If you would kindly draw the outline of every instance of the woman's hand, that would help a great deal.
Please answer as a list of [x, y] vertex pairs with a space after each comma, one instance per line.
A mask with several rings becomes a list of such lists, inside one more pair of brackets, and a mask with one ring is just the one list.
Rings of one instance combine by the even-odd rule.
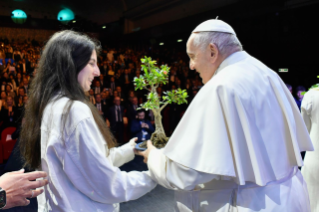
[[138, 139], [139, 138], [135, 137], [133, 138], [129, 141], [129, 144], [134, 148], [136, 146], [136, 142]]

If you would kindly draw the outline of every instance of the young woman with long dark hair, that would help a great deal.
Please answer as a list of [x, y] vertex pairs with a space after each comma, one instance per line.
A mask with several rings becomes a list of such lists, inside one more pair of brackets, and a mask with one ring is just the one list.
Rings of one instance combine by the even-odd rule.
[[135, 139], [120, 147], [116, 148], [116, 143], [104, 120], [100, 116], [98, 111], [85, 95], [85, 92], [89, 90], [94, 77], [98, 77], [100, 73], [97, 63], [97, 58], [100, 48], [96, 42], [87, 36], [71, 31], [66, 30], [54, 34], [44, 47], [36, 74], [29, 89], [29, 99], [26, 109], [20, 140], [20, 146], [21, 152], [30, 168], [41, 169], [47, 172], [49, 183], [45, 188], [45, 197], [38, 198], [39, 202], [39, 211], [120, 211], [117, 203], [138, 198], [154, 188], [155, 184], [145, 172], [122, 172], [118, 167], [134, 158], [134, 151]]

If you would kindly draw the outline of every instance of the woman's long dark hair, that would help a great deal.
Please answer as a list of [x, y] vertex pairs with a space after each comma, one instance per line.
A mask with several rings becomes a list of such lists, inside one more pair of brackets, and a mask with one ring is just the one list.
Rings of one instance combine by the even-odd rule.
[[[86, 97], [83, 89], [77, 80], [78, 74], [88, 63], [94, 50], [99, 53], [100, 49], [100, 45], [92, 39], [85, 35], [69, 30], [65, 30], [54, 34], [44, 47], [35, 76], [31, 83], [28, 95], [29, 99], [26, 106], [25, 117], [25, 121], [22, 125], [22, 130], [20, 136], [20, 151], [26, 162], [29, 167], [35, 169], [39, 167], [41, 163], [41, 122], [44, 110], [47, 105], [52, 99], [58, 95], [58, 97], [55, 101], [60, 98], [65, 97], [70, 99], [65, 108], [65, 114], [69, 114], [70, 109], [74, 101], [80, 101], [86, 104], [91, 110], [96, 123], [109, 148], [114, 147], [116, 142], [112, 134], [99, 114], [97, 109]], [[64, 125], [68, 116], [63, 116], [63, 120]]]

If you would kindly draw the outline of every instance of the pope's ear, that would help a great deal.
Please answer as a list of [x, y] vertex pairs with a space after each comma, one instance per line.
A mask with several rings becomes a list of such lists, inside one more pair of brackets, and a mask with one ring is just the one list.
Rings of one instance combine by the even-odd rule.
[[212, 63], [216, 63], [215, 62], [217, 59], [219, 55], [219, 51], [216, 45], [212, 43], [210, 43], [209, 46], [210, 55], [210, 59]]

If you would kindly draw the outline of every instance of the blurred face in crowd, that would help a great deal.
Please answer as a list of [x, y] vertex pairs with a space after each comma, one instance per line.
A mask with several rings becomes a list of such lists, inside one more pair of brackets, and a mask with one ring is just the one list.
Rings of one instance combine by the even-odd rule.
[[140, 70], [137, 70], [136, 73], [136, 77], [139, 77], [140, 75]]
[[7, 96], [5, 91], [2, 91], [1, 94], [1, 99], [4, 100], [6, 99], [6, 95]]
[[171, 88], [172, 90], [176, 90], [176, 86], [174, 85], [172, 85]]
[[181, 80], [177, 79], [176, 78], [176, 83], [177, 85], [181, 85]]
[[110, 80], [112, 82], [114, 82], [115, 81], [114, 77], [111, 77]]
[[114, 100], [115, 105], [119, 106], [121, 101], [119, 97], [115, 97]]
[[101, 76], [99, 77], [101, 81], [103, 81], [104, 77], [103, 75], [99, 75]]
[[13, 106], [13, 98], [11, 96], [7, 96], [7, 105], [9, 106]]
[[298, 90], [297, 95], [300, 100], [303, 99], [304, 95], [302, 93], [305, 91], [303, 90], [304, 91], [299, 91]]
[[[100, 82], [98, 81], [96, 81], [96, 87], [100, 87]], [[101, 76], [102, 76], [102, 75], [101, 74]]]
[[19, 90], [19, 96], [24, 96], [25, 94], [24, 90], [25, 89], [21, 88]]
[[91, 89], [90, 88], [89, 93], [92, 97], [94, 94], [94, 93], [93, 89]]
[[11, 92], [12, 89], [10, 85], [6, 85], [6, 90], [7, 92]]
[[146, 112], [142, 111], [138, 113], [138, 119], [141, 121], [145, 119], [145, 113]]
[[77, 78], [79, 83], [83, 89], [85, 91], [89, 91], [93, 80], [94, 80], [94, 77], [98, 77], [100, 75], [100, 71], [97, 64], [97, 57], [96, 52], [97, 51], [93, 50], [91, 57], [88, 63], [79, 73]]
[[109, 90], [107, 90], [104, 92], [106, 97], [105, 98], [109, 97], [110, 95]]
[[293, 90], [292, 92], [292, 87], [288, 87], [288, 89], [292, 95]]
[[134, 97], [132, 100], [132, 104], [135, 105], [139, 104], [138, 103], [138, 101], [137, 97]]
[[129, 93], [129, 97], [131, 97], [131, 98], [135, 96], [134, 91], [130, 91]]
[[103, 100], [106, 99], [106, 94], [107, 93], [103, 92], [101, 94]]
[[23, 98], [23, 103], [26, 104], [28, 100], [28, 96], [25, 95]]
[[117, 91], [115, 90], [113, 93], [114, 98], [115, 97], [118, 97], [119, 96]]
[[118, 86], [117, 85], [116, 90], [118, 93], [121, 93], [121, 88], [122, 87]]
[[101, 95], [99, 94], [97, 94], [95, 98], [97, 103], [101, 103]]
[[25, 86], [28, 85], [28, 80], [29, 79], [25, 78], [24, 77], [23, 82]]
[[4, 73], [4, 75], [3, 75], [5, 79], [8, 79], [8, 73]]

